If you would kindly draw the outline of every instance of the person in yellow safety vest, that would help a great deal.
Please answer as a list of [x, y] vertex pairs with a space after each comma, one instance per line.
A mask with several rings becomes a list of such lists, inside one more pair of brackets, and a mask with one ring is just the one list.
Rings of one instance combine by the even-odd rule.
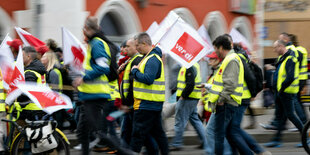
[[[213, 110], [215, 113], [215, 154], [219, 155], [223, 155], [223, 150], [224, 138], [227, 132], [227, 137], [230, 142], [230, 136], [231, 133], [227, 131], [230, 131], [232, 127], [231, 125], [233, 117], [236, 112], [238, 107], [241, 103], [242, 98], [244, 77], [244, 72], [243, 65], [239, 57], [232, 48], [232, 44], [229, 37], [225, 34], [218, 37], [214, 40], [213, 45], [216, 53], [223, 61], [217, 73], [215, 74], [211, 89], [208, 95], [208, 101], [211, 104], [215, 104], [215, 109]], [[237, 144], [235, 144], [229, 144], [233, 146]]]
[[201, 145], [200, 148], [205, 148], [207, 144], [206, 135], [205, 137], [204, 129], [203, 125], [200, 119], [198, 118], [197, 107], [198, 102], [201, 97], [201, 89], [195, 86], [200, 86], [201, 84], [200, 65], [196, 62], [193, 66], [187, 69], [186, 67], [182, 67], [179, 72], [177, 82], [178, 80], [177, 87], [177, 97], [178, 101], [175, 108], [175, 135], [170, 145], [170, 151], [174, 151], [182, 149], [183, 145], [183, 133], [188, 121], [190, 122], [195, 129], [199, 137]]
[[134, 99], [134, 103], [133, 107], [134, 109], [133, 128], [132, 138], [130, 144], [131, 149], [135, 152], [140, 152], [143, 145], [145, 139], [148, 134], [155, 138], [162, 155], [167, 155], [169, 151], [168, 148], [168, 142], [167, 137], [163, 129], [162, 124], [161, 114], [163, 103], [165, 100], [165, 79], [163, 63], [161, 58], [162, 54], [161, 50], [157, 47], [152, 48], [152, 42], [150, 36], [146, 33], [138, 33], [135, 40], [137, 49], [139, 53], [145, 56], [138, 66], [133, 66], [131, 72], [134, 77], [133, 88]]
[[275, 97], [278, 104], [278, 111], [281, 116], [285, 116], [286, 118], [280, 117], [283, 118], [279, 120], [277, 128], [278, 130], [276, 134], [273, 138], [271, 142], [265, 144], [265, 146], [270, 147], [276, 147], [281, 146], [281, 134], [284, 128], [287, 118], [297, 127], [300, 133], [302, 133], [303, 125], [302, 121], [296, 116], [295, 112], [294, 103], [297, 99], [297, 94], [299, 90], [299, 64], [297, 59], [294, 55], [294, 51], [286, 48], [287, 43], [281, 40], [277, 40], [273, 46], [276, 53], [281, 57], [276, 65], [276, 70], [273, 76], [273, 86], [276, 92]]
[[[5, 119], [6, 113], [5, 101], [6, 95], [4, 91], [3, 85], [3, 81], [1, 71], [0, 69], [0, 119]], [[0, 154], [2, 154], [2, 151], [5, 151], [4, 144], [4, 139], [6, 136], [7, 131], [6, 130], [7, 127], [5, 122], [0, 121]]]
[[[46, 70], [43, 64], [37, 58], [37, 53], [34, 47], [28, 46], [27, 46], [22, 49], [23, 51], [23, 57], [24, 63], [25, 69], [24, 67], [25, 77], [25, 81], [28, 82], [35, 82], [38, 84], [45, 84], [45, 78]], [[21, 116], [20, 114], [20, 119], [23, 120], [27, 118], [29, 120], [34, 120], [39, 119], [34, 117], [40, 117], [46, 114], [42, 111], [42, 110], [29, 100], [29, 98], [23, 95], [16, 100], [20, 103], [21, 102], [29, 102], [26, 106], [24, 105], [20, 105], [22, 109]]]
[[105, 142], [109, 147], [117, 149], [120, 154], [127, 154], [131, 151], [120, 148], [119, 144], [102, 133], [103, 117], [102, 112], [104, 105], [108, 104], [108, 99], [111, 99], [111, 88], [109, 84], [108, 75], [110, 74], [111, 54], [110, 48], [108, 44], [108, 40], [104, 37], [101, 31], [99, 30], [98, 19], [94, 17], [88, 17], [85, 22], [83, 30], [84, 36], [86, 37], [88, 44], [87, 52], [84, 59], [83, 64], [83, 68], [85, 69], [84, 76], [75, 78], [73, 82], [73, 86], [77, 88], [79, 92], [79, 99], [83, 102], [80, 106], [80, 116], [77, 129], [77, 136], [79, 141], [82, 145], [82, 155], [89, 155], [89, 136], [91, 132], [95, 132], [97, 134], [97, 138], [99, 138]]

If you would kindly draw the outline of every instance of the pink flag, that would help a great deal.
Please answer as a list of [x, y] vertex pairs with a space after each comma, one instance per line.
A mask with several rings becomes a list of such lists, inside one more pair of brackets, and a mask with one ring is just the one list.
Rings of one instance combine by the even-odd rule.
[[26, 46], [40, 47], [45, 45], [45, 43], [37, 38], [30, 34], [29, 32], [25, 31], [19, 27], [15, 27], [15, 29], [21, 39], [25, 45]]
[[44, 111], [49, 114], [51, 114], [61, 109], [72, 109], [73, 107], [70, 98], [65, 95], [52, 91], [47, 85], [38, 85], [35, 83], [25, 83], [23, 84], [18, 84], [17, 87], [26, 95], [40, 108]]
[[[8, 80], [9, 89], [8, 90], [6, 100], [5, 102], [8, 104], [11, 104], [21, 93], [22, 92], [18, 89], [17, 88], [17, 84], [21, 83], [25, 83], [24, 69], [23, 58], [23, 53], [21, 48], [20, 46], [19, 52], [17, 58], [17, 60], [13, 70], [10, 76], [11, 76], [10, 80]], [[6, 74], [10, 74], [11, 73], [4, 73]], [[7, 71], [10, 72], [10, 70]]]
[[64, 64], [70, 64], [76, 69], [80, 71], [83, 71], [83, 63], [84, 59], [86, 56], [86, 50], [84, 46], [70, 31], [63, 27], [62, 28], [63, 47], [63, 50]]
[[7, 34], [0, 46], [0, 65], [1, 71], [3, 78], [3, 85], [5, 89], [9, 89], [9, 84], [8, 84], [10, 79], [11, 79], [13, 71], [14, 64], [14, 60], [12, 52], [8, 44], [7, 43], [8, 41], [12, 41], [8, 34]]

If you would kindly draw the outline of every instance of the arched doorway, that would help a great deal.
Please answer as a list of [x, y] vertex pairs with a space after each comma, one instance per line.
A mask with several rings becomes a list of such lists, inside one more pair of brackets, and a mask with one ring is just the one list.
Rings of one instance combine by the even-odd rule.
[[217, 11], [213, 11], [213, 12], [208, 13], [205, 18], [203, 22], [203, 23], [206, 27], [206, 28], [212, 42], [216, 37], [217, 37], [227, 32], [227, 25], [225, 17], [223, 16], [221, 12]]
[[108, 38], [112, 41], [119, 44], [130, 37], [131, 37], [142, 30], [140, 22], [138, 17], [135, 11], [132, 7], [127, 1], [121, 0], [109, 0], [102, 4], [96, 13], [96, 17], [99, 19], [100, 26]]
[[252, 48], [253, 46], [253, 42], [252, 27], [250, 22], [248, 18], [243, 16], [239, 17], [238, 17], [233, 20], [230, 27], [232, 28], [230, 29], [234, 28], [242, 34], [248, 41], [250, 45], [249, 44], [250, 48], [250, 49], [254, 49]]
[[183, 7], [181, 8], [177, 8], [173, 10], [176, 14], [177, 14], [186, 22], [194, 28], [196, 29], [198, 28], [198, 24], [194, 16], [189, 9]]

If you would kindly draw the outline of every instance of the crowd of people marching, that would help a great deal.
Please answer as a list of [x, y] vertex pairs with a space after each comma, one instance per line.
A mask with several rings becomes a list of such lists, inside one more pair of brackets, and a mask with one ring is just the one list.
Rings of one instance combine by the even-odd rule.
[[[166, 99], [165, 67], [162, 59], [163, 53], [159, 47], [153, 46], [150, 36], [146, 33], [140, 33], [125, 41], [120, 48], [107, 39], [99, 27], [95, 17], [87, 17], [83, 30], [85, 40], [88, 45], [83, 64], [85, 71], [82, 75], [74, 73], [69, 66], [63, 64], [62, 51], [54, 40], [50, 39], [46, 41], [46, 46], [40, 47], [23, 46], [23, 41], [16, 39], [8, 42], [15, 60], [18, 54], [19, 49], [22, 45], [25, 75], [25, 81], [31, 81], [40, 84], [46, 82], [54, 90], [67, 95], [71, 98], [74, 104], [74, 109], [68, 110], [64, 109], [56, 112], [51, 116], [58, 122], [60, 129], [70, 129], [76, 132], [80, 144], [74, 147], [86, 155], [92, 150], [120, 154], [160, 154], [165, 155], [172, 151], [182, 150], [183, 144], [183, 134], [189, 120], [199, 136], [201, 144], [198, 148], [203, 149], [205, 154], [241, 154], [248, 155], [255, 154], [266, 155], [271, 153], [258, 144], [255, 139], [241, 128], [241, 124], [244, 113], [261, 88], [256, 88], [263, 84], [256, 75], [250, 52], [244, 49], [241, 44], [234, 44], [230, 35], [224, 34], [217, 37], [213, 42], [215, 51], [207, 55], [209, 65], [213, 70], [207, 81], [202, 81], [200, 72], [202, 68], [197, 62], [190, 68], [179, 66], [176, 82], [176, 88], [171, 92], [176, 94], [177, 100], [175, 107], [175, 122], [174, 129], [175, 135], [169, 144], [162, 122], [163, 103]], [[275, 65], [273, 76], [269, 85], [271, 90], [275, 95], [276, 104], [275, 118], [271, 125], [279, 130], [270, 143], [264, 144], [268, 147], [273, 147], [281, 145], [281, 136], [287, 117], [301, 131], [307, 119], [299, 99], [300, 93], [305, 84], [306, 77], [307, 57], [305, 49], [295, 44], [296, 36], [285, 33], [282, 33], [274, 44], [274, 50], [279, 56]], [[46, 115], [43, 111], [30, 101], [28, 97], [22, 95], [16, 101], [20, 103], [29, 102], [25, 105], [20, 105], [22, 110], [19, 119], [26, 119], [33, 120]], [[197, 107], [198, 103], [202, 103], [204, 107], [204, 113], [202, 117], [198, 116]], [[125, 112], [122, 117], [111, 118], [110, 114], [118, 110]], [[1, 113], [7, 111], [3, 101], [0, 108]], [[0, 100], [5, 101], [5, 91], [1, 91]], [[120, 127], [120, 135], [116, 131], [116, 127]], [[207, 122], [206, 128], [202, 120]], [[119, 50], [122, 56], [118, 56]], [[0, 90], [4, 90], [2, 84]]]

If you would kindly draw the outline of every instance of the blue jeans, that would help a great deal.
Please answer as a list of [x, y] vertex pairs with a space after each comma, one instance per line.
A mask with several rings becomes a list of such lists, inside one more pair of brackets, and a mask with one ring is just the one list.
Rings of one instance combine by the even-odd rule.
[[263, 148], [259, 145], [253, 137], [248, 134], [240, 127], [241, 125], [242, 119], [244, 115], [245, 110], [248, 108], [250, 100], [242, 100], [242, 105], [238, 107], [237, 111], [233, 119], [232, 120], [232, 130], [230, 130], [230, 133], [232, 137], [233, 143], [238, 145], [235, 145], [235, 147], [237, 147], [240, 154], [244, 154], [249, 155], [253, 154], [252, 150], [256, 153], [258, 154], [264, 152]]
[[175, 118], [175, 136], [172, 141], [171, 146], [180, 147], [182, 147], [183, 143], [183, 133], [188, 121], [190, 122], [195, 129], [200, 139], [201, 143], [204, 147], [205, 148], [207, 144], [206, 142], [206, 138], [203, 125], [201, 121], [198, 117], [197, 108], [198, 100], [192, 99], [180, 99], [176, 105], [175, 110], [176, 111]]
[[[204, 148], [205, 152], [206, 155], [214, 155], [215, 153], [215, 121], [215, 115], [216, 114], [212, 113], [207, 124], [206, 128], [206, 132], [207, 146]], [[230, 155], [232, 154], [230, 145], [229, 144], [226, 138], [224, 140], [224, 155]]]
[[[224, 149], [224, 140], [225, 136], [230, 144], [232, 145], [232, 141], [231, 137], [230, 132], [226, 132], [232, 130], [232, 121], [238, 109], [238, 107], [225, 103], [221, 106], [217, 105], [216, 107], [215, 120], [215, 154], [218, 155], [223, 155]], [[239, 154], [235, 151], [232, 152], [233, 155], [237, 154]]]
[[279, 113], [282, 118], [277, 126], [278, 130], [274, 138], [273, 137], [273, 141], [281, 141], [282, 131], [284, 130], [286, 121], [287, 121], [287, 118], [297, 127], [300, 133], [301, 133], [303, 128], [303, 124], [301, 120], [299, 119], [295, 113], [295, 104], [297, 96], [298, 95], [294, 94], [280, 93], [282, 94], [277, 94], [276, 99], [278, 102], [279, 109], [278, 110]]

